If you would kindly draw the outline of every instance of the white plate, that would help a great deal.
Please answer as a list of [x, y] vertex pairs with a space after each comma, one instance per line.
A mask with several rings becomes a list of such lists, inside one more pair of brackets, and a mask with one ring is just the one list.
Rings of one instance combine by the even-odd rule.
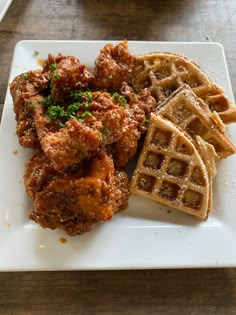
[[0, 0], [0, 23], [6, 13], [12, 1], [13, 0]]
[[[236, 254], [234, 249], [236, 242], [236, 155], [217, 163], [218, 174], [214, 180], [214, 199], [212, 212], [207, 222], [201, 222], [197, 219], [187, 215], [167, 208], [137, 196], [131, 196], [128, 209], [120, 213], [111, 221], [97, 226], [90, 232], [82, 236], [70, 237], [60, 230], [52, 231], [48, 229], [43, 229], [28, 219], [27, 215], [31, 205], [25, 194], [22, 178], [25, 163], [31, 152], [20, 147], [15, 132], [15, 121], [12, 109], [12, 101], [8, 90], [6, 98], [0, 133], [0, 172], [1, 176], [0, 189], [0, 270], [48, 270], [117, 269], [158, 268], [182, 268], [236, 266]], [[129, 42], [130, 51], [136, 54], [158, 51], [169, 51], [182, 53], [193, 59], [219, 84], [224, 88], [229, 97], [233, 99], [232, 91], [223, 49], [221, 45], [216, 43], [179, 43], [157, 42]], [[60, 52], [64, 54], [74, 55], [91, 68], [95, 58], [106, 42], [99, 41], [23, 41], [16, 45], [10, 77], [10, 81], [17, 75], [26, 70], [38, 68], [38, 58], [46, 58], [49, 52], [56, 54]], [[228, 127], [227, 131], [233, 143], [236, 144], [236, 135], [235, 124]], [[66, 243], [59, 242], [62, 237], [66, 239]], [[39, 56], [34, 56], [34, 51], [39, 51]], [[18, 154], [13, 154], [14, 150], [18, 150]]]

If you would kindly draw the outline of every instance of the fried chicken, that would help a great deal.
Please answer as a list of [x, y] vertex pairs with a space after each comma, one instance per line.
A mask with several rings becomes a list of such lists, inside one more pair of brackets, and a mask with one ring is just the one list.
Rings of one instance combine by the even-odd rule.
[[[89, 86], [92, 76], [85, 66], [80, 64], [79, 60], [74, 57], [66, 57], [60, 54], [56, 57], [50, 54], [44, 65], [43, 71], [30, 71], [23, 75], [16, 77], [11, 84], [11, 92], [14, 102], [14, 110], [16, 114], [17, 126], [17, 134], [21, 145], [25, 147], [36, 148], [41, 147], [48, 158], [52, 160], [56, 169], [62, 171], [69, 166], [79, 163], [82, 159], [88, 159], [92, 157], [107, 145], [112, 143], [120, 139], [127, 129], [128, 120], [126, 118], [127, 114], [125, 110], [119, 103], [119, 99], [105, 92], [91, 92], [86, 90], [84, 93], [80, 90]], [[43, 95], [50, 91], [49, 95], [45, 96]], [[59, 112], [63, 112], [59, 118]], [[64, 116], [67, 110], [67, 117]]]
[[156, 112], [157, 103], [154, 97], [153, 97], [148, 89], [144, 89], [139, 92], [139, 94], [136, 94], [131, 86], [130, 86], [125, 82], [123, 82], [121, 89], [121, 94], [125, 96], [128, 104], [127, 109], [130, 113], [132, 120], [136, 122], [137, 124], [138, 129], [142, 134], [146, 134], [148, 124], [151, 114]]
[[48, 94], [50, 90], [52, 96], [56, 102], [61, 103], [71, 99], [70, 92], [88, 88], [91, 81], [92, 83], [93, 76], [87, 69], [85, 65], [81, 64], [78, 59], [72, 56], [64, 56], [60, 54], [56, 57], [50, 54], [49, 54], [48, 59], [46, 59], [42, 70], [29, 71], [18, 76], [10, 83], [10, 92], [13, 99], [15, 116], [17, 123], [17, 134], [19, 139], [19, 143], [24, 147], [35, 148], [39, 148], [40, 146], [36, 129], [36, 122], [33, 109], [35, 106], [35, 101], [39, 101], [43, 102], [44, 96]]
[[100, 52], [99, 56], [95, 59], [94, 76], [94, 82], [95, 86], [99, 88], [106, 89], [109, 91], [116, 91], [121, 88], [122, 82], [129, 82], [132, 70], [134, 63], [134, 57], [129, 51], [128, 46], [128, 42], [125, 40], [114, 46], [115, 45], [107, 44]]
[[136, 153], [141, 135], [146, 133], [150, 114], [156, 110], [156, 102], [149, 91], [145, 89], [136, 94], [130, 85], [130, 78], [134, 62], [134, 56], [128, 51], [128, 44], [126, 40], [116, 45], [107, 44], [101, 51], [95, 62], [94, 72], [90, 72], [76, 57], [59, 54], [55, 57], [50, 53], [44, 63], [42, 70], [29, 71], [15, 78], [9, 87], [14, 103], [14, 110], [17, 123], [17, 134], [21, 145], [38, 150], [28, 162], [25, 169], [24, 180], [27, 194], [33, 203], [33, 208], [28, 216], [43, 227], [54, 229], [59, 228], [64, 230], [71, 235], [81, 234], [88, 231], [97, 223], [110, 220], [116, 212], [126, 207], [129, 194], [127, 174], [122, 170]]
[[42, 72], [48, 75], [50, 79], [51, 89], [51, 94], [57, 103], [62, 103], [70, 99], [70, 94], [76, 91], [89, 89], [92, 83], [93, 79], [93, 75], [86, 67], [86, 66], [80, 63], [79, 59], [73, 56], [63, 56], [62, 54], [58, 54], [56, 57], [49, 53], [48, 59], [44, 63]]
[[33, 108], [32, 102], [36, 100], [43, 100], [39, 93], [47, 89], [49, 82], [47, 76], [42, 74], [41, 70], [36, 70], [34, 71], [29, 71], [18, 76], [11, 82], [10, 86], [10, 90], [13, 100], [13, 107], [15, 114], [15, 118], [17, 123], [16, 130], [18, 136], [19, 142], [23, 147], [33, 148], [37, 148], [40, 146], [37, 135], [35, 127], [34, 115], [32, 110]]
[[131, 160], [137, 151], [138, 147], [138, 141], [141, 135], [146, 133], [151, 113], [156, 111], [156, 100], [152, 97], [151, 93], [147, 89], [141, 90], [139, 94], [136, 94], [132, 88], [127, 83], [123, 82], [121, 89], [121, 94], [126, 97], [127, 103], [126, 107], [127, 119], [127, 126], [126, 131], [121, 138], [114, 142], [109, 149], [114, 159], [115, 165], [118, 167], [125, 167], [127, 163]]
[[[60, 119], [54, 119], [53, 121], [49, 119], [44, 107], [35, 103], [34, 116], [35, 126], [42, 149], [46, 155], [52, 162], [58, 171], [63, 171], [68, 167], [76, 164], [85, 159], [89, 159], [96, 154], [107, 145], [116, 141], [121, 138], [126, 131], [128, 122], [126, 118], [127, 114], [124, 108], [118, 105], [116, 101], [107, 92], [93, 92], [90, 96], [90, 101], [86, 103], [86, 109], [83, 101], [78, 107], [73, 117], [66, 121], [63, 128], [58, 129], [58, 122], [62, 123]], [[58, 117], [63, 119], [65, 117]]]
[[112, 159], [102, 151], [82, 166], [69, 169], [66, 172], [58, 173], [53, 166], [52, 162], [41, 151], [32, 156], [26, 167], [24, 177], [26, 191], [29, 197], [33, 202], [33, 208], [28, 216], [43, 227], [54, 229], [59, 228], [64, 230], [70, 235], [81, 234], [90, 230], [97, 223], [110, 220], [117, 211], [127, 206], [127, 202], [129, 194], [127, 176], [123, 171], [115, 170]]

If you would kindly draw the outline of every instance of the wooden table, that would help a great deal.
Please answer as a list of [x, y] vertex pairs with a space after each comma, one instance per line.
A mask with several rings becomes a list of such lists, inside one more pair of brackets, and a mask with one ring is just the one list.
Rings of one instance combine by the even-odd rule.
[[[99, 314], [194, 314], [236, 314], [236, 269], [227, 269], [116, 271], [70, 272], [34, 272], [0, 273], [0, 314], [82, 314], [86, 315]], [[75, 40], [120, 39], [166, 41], [218, 41], [224, 45], [234, 94], [236, 97], [236, 0], [174, 1], [151, 1], [131, 0], [127, 1], [95, 0], [86, 1], [68, 0], [54, 1], [50, 0], [36, 1], [14, 0], [0, 26], [0, 102], [2, 110], [7, 84], [14, 47], [17, 41], [25, 39], [52, 39]]]

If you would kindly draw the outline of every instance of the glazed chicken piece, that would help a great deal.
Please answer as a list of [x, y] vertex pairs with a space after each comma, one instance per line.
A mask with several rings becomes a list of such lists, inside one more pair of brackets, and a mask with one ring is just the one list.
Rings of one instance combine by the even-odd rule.
[[109, 91], [112, 91], [120, 89], [122, 82], [129, 82], [132, 70], [134, 63], [134, 56], [129, 52], [127, 39], [114, 46], [111, 44], [107, 44], [100, 52], [99, 56], [95, 59], [94, 77], [95, 75], [94, 82], [95, 86], [99, 88], [106, 89]]
[[[35, 124], [38, 136], [42, 149], [48, 158], [52, 161], [54, 166], [58, 171], [62, 171], [68, 167], [76, 164], [85, 159], [89, 159], [96, 154], [107, 145], [116, 141], [121, 138], [126, 131], [128, 122], [126, 118], [127, 114], [124, 108], [118, 105], [115, 99], [105, 92], [93, 92], [90, 96], [90, 101], [86, 103], [87, 109], [84, 108], [83, 102], [78, 108], [74, 118], [70, 118], [65, 124], [63, 128], [58, 129], [58, 120], [50, 120], [43, 106], [35, 104], [34, 114]], [[54, 128], [51, 127], [54, 123]], [[86, 101], [86, 92], [85, 99]]]
[[28, 217], [33, 220], [45, 228], [57, 229], [56, 228], [65, 230], [70, 235], [75, 235], [90, 231], [93, 226], [97, 223], [110, 220], [117, 211], [126, 207], [129, 194], [128, 185], [128, 178], [124, 171], [116, 171], [112, 159], [103, 152], [101, 152], [84, 165], [79, 167], [74, 167], [63, 173], [58, 173], [54, 168], [52, 163], [42, 152], [38, 152], [29, 160], [26, 166], [24, 178], [26, 191], [33, 204], [33, 208]]
[[85, 65], [80, 63], [79, 59], [73, 56], [63, 56], [62, 54], [58, 54], [58, 56], [54, 56], [50, 53], [48, 57], [43, 66], [43, 73], [45, 73], [49, 76], [50, 80], [51, 88], [51, 93], [54, 99], [58, 103], [62, 103], [70, 99], [70, 93], [80, 90], [85, 90], [89, 88], [93, 80], [93, 74], [87, 69]]
[[[48, 78], [46, 74], [43, 74], [41, 70], [32, 70], [19, 75], [18, 76], [14, 78], [10, 85], [10, 90], [13, 100], [15, 100], [18, 96], [22, 95], [28, 98], [29, 98], [48, 88], [48, 84], [49, 84]], [[14, 110], [16, 109], [16, 113], [19, 109], [16, 103], [16, 105], [14, 105]]]
[[33, 109], [38, 101], [44, 101], [43, 96], [48, 94], [50, 87], [51, 89], [51, 94], [58, 103], [63, 103], [70, 98], [70, 93], [76, 90], [88, 88], [89, 84], [93, 80], [93, 75], [88, 71], [86, 67], [79, 62], [79, 60], [71, 56], [64, 56], [60, 54], [56, 57], [50, 54], [45, 62], [42, 70], [29, 71], [19, 75], [14, 79], [10, 85], [10, 90], [14, 104], [14, 110], [17, 123], [16, 129], [20, 144], [24, 147], [35, 148], [39, 148], [40, 146], [36, 130], [34, 113]]
[[32, 103], [38, 100], [43, 100], [39, 93], [47, 89], [49, 82], [47, 76], [43, 74], [39, 69], [34, 71], [29, 71], [25, 73], [19, 75], [14, 79], [10, 85], [10, 90], [11, 96], [12, 94], [16, 123], [17, 121], [16, 131], [18, 136], [19, 142], [23, 147], [33, 148], [37, 148], [40, 146], [36, 132], [33, 111], [32, 112], [33, 107]]
[[123, 82], [121, 90], [121, 94], [126, 97], [127, 103], [126, 110], [128, 123], [127, 124], [126, 132], [109, 148], [114, 159], [115, 165], [118, 167], [124, 167], [133, 157], [137, 151], [138, 147], [138, 141], [141, 135], [146, 133], [148, 126], [149, 120], [151, 113], [156, 111], [156, 101], [149, 91], [147, 89], [141, 90], [140, 94], [136, 94], [133, 90], [128, 84]]
[[116, 167], [125, 167], [128, 162], [132, 159], [137, 151], [138, 147], [138, 140], [140, 139], [140, 135], [141, 135], [137, 128], [133, 128], [131, 124], [130, 123], [130, 128], [128, 128], [126, 133], [122, 136], [123, 137], [113, 144], [108, 148], [108, 152], [111, 152]]
[[127, 109], [129, 111], [132, 118], [137, 124], [139, 131], [143, 134], [145, 134], [147, 130], [148, 124], [151, 114], [156, 112], [157, 103], [154, 97], [153, 97], [148, 89], [144, 89], [139, 92], [139, 94], [136, 94], [131, 86], [130, 86], [125, 82], [123, 82], [121, 89], [121, 94], [124, 95], [127, 100], [128, 104]]

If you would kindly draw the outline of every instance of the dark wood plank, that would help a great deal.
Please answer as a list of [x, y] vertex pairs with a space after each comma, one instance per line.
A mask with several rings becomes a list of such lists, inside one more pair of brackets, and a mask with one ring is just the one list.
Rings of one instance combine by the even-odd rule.
[[[174, 270], [164, 270], [77, 272], [56, 272], [0, 273], [0, 314], [82, 314], [86, 315], [99, 314], [193, 314], [223, 314], [236, 314], [236, 268], [228, 269]], [[218, 41], [224, 45], [234, 94], [236, 97], [236, 0], [176, 1], [172, 0], [153, 1], [133, 0], [127, 1], [97, 0], [85, 1], [87, 0], [36, 1], [14, 0], [0, 26], [0, 104], [4, 103], [13, 51], [16, 43], [20, 40], [29, 39], [71, 39], [75, 40], [88, 39], [108, 39], [149, 40], [172, 41]]]
[[73, 272], [11, 273], [1, 274], [0, 301], [0, 314], [78, 314], [90, 315], [99, 314], [125, 314], [129, 315], [146, 314], [172, 314], [176, 315], [203, 314], [211, 314], [234, 315], [236, 308], [236, 271], [231, 269], [223, 269], [209, 270], [160, 270], [89, 272]]

